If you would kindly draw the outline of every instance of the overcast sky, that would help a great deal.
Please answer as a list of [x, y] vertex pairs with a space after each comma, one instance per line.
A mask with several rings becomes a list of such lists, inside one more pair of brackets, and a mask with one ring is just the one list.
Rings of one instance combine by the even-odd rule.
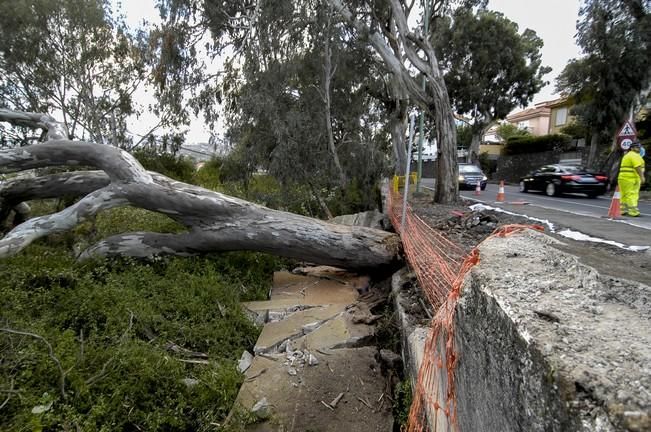
[[[489, 8], [503, 13], [510, 19], [518, 24], [521, 32], [526, 28], [534, 29], [544, 42], [542, 53], [543, 65], [552, 67], [552, 71], [545, 78], [549, 83], [534, 99], [534, 103], [540, 102], [554, 98], [554, 80], [570, 59], [579, 56], [579, 51], [574, 40], [576, 23], [578, 16], [579, 0], [490, 0]], [[154, 22], [159, 20], [158, 13], [153, 0], [124, 0], [120, 9], [125, 15], [128, 23], [133, 29], [140, 24], [143, 19]], [[208, 131], [204, 129], [200, 120], [194, 120], [191, 126], [187, 138], [189, 142], [207, 141], [209, 136]], [[134, 123], [132, 130], [137, 133], [146, 130], [148, 124], [155, 122], [154, 118], [148, 115], [143, 115], [137, 122], [140, 128]]]
[[569, 60], [579, 56], [579, 50], [574, 41], [579, 8], [579, 0], [490, 0], [489, 8], [500, 12], [519, 25], [521, 31], [527, 28], [533, 29], [544, 42], [542, 53], [543, 65], [552, 67], [552, 72], [545, 77], [550, 83], [534, 99], [535, 103], [553, 98], [555, 84], [554, 79], [563, 69]]

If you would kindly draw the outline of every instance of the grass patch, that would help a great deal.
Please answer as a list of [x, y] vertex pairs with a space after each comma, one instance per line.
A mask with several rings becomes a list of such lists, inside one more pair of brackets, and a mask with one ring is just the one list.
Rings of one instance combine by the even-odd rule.
[[405, 378], [405, 380], [401, 381], [396, 387], [394, 396], [393, 415], [396, 424], [400, 426], [400, 430], [405, 429], [408, 423], [409, 415], [413, 397], [411, 382], [409, 378]]
[[[243, 350], [251, 348], [260, 332], [246, 317], [239, 305], [241, 301], [264, 299], [270, 287], [272, 272], [285, 264], [281, 259], [258, 253], [231, 253], [192, 258], [165, 258], [147, 262], [128, 259], [96, 260], [76, 263], [69, 249], [53, 237], [33, 244], [16, 256], [0, 261], [0, 403], [0, 430], [15, 431], [29, 430], [44, 431], [74, 430], [95, 431], [133, 430], [196, 431], [217, 430], [230, 409], [242, 380], [235, 366]], [[181, 228], [169, 218], [140, 209], [124, 208], [102, 213], [95, 222], [95, 234], [100, 237], [127, 231], [146, 230], [173, 232]], [[73, 235], [75, 241], [88, 234], [84, 224]]]

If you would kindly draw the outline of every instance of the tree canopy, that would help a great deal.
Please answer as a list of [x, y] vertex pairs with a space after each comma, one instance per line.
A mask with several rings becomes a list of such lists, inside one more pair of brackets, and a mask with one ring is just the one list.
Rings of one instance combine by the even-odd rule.
[[459, 114], [468, 115], [472, 118], [473, 140], [470, 150], [470, 158], [473, 163], [477, 161], [481, 136], [493, 122], [505, 118], [516, 106], [526, 106], [546, 83], [542, 77], [552, 69], [542, 66], [541, 50], [543, 42], [533, 30], [527, 29], [520, 33], [517, 24], [498, 12], [480, 9], [475, 12], [470, 9], [460, 8], [439, 27], [437, 45], [445, 74], [445, 80], [454, 109]]
[[[130, 34], [122, 21], [113, 17], [107, 5], [99, 1], [51, 0], [3, 1], [3, 12], [0, 16], [0, 38], [3, 42], [0, 46], [0, 108], [37, 112], [60, 113], [69, 138], [89, 139], [99, 143], [124, 143], [128, 141], [126, 126], [127, 117], [138, 114], [140, 108], [133, 98], [135, 90], [146, 81], [143, 34]], [[16, 134], [5, 128], [5, 140], [24, 145], [34, 140], [25, 129]]]
[[584, 0], [581, 7], [576, 40], [583, 53], [582, 57], [570, 61], [557, 79], [557, 90], [568, 94], [576, 105], [574, 112], [590, 131], [592, 136], [590, 160], [590, 165], [595, 164], [598, 148], [603, 148], [611, 143], [615, 132], [641, 102], [645, 100], [648, 94], [651, 77], [651, 5], [646, 0]]

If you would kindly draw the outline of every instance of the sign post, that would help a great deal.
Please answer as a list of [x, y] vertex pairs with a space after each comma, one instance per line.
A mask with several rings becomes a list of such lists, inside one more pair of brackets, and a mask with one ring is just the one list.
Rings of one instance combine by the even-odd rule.
[[630, 121], [627, 120], [620, 129], [617, 135], [617, 143], [620, 148], [625, 151], [629, 150], [630, 146], [637, 137], [637, 133], [634, 124]]

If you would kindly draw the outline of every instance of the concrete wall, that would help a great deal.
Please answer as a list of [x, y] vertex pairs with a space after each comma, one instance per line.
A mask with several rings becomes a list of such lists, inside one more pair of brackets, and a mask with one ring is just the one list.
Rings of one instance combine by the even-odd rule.
[[538, 136], [546, 135], [548, 133], [550, 122], [549, 116], [539, 116], [541, 117], [534, 118], [529, 120], [530, 124], [529, 125], [529, 130], [533, 135]]
[[498, 160], [496, 173], [490, 178], [493, 180], [503, 180], [507, 182], [516, 183], [522, 177], [543, 165], [549, 164], [558, 163], [559, 159], [559, 154], [550, 151], [544, 152], [506, 156], [501, 156]]
[[[481, 262], [466, 276], [453, 318], [456, 357], [458, 362], [454, 371], [457, 407], [457, 426], [446, 429], [445, 418], [430, 416], [432, 431], [436, 421], [445, 430], [519, 432], [589, 432], [651, 431], [651, 336], [648, 325], [651, 315], [651, 287], [637, 283], [607, 277], [580, 263], [577, 258], [554, 248], [558, 241], [533, 230], [503, 238], [490, 238], [480, 245]], [[418, 327], [405, 325], [404, 310], [397, 308], [402, 320], [404, 348], [411, 377], [416, 376], [422, 357], [425, 335]], [[447, 372], [443, 368], [436, 376], [432, 387], [441, 389], [445, 382]], [[400, 282], [396, 275], [393, 286], [397, 304], [401, 302]], [[441, 340], [436, 346], [445, 346]]]
[[499, 156], [504, 146], [503, 144], [484, 144], [480, 145], [480, 154], [486, 153], [493, 156]]
[[651, 335], [647, 329], [651, 312], [651, 288], [638, 283], [604, 277], [591, 268], [580, 264], [577, 258], [554, 248], [557, 241], [540, 233], [529, 231], [507, 238], [491, 238], [480, 246], [481, 262], [466, 278], [461, 298], [456, 309], [455, 328], [459, 359], [456, 375], [460, 430], [541, 431], [647, 431], [651, 429], [651, 380]]
[[528, 342], [518, 325], [511, 320], [496, 299], [483, 290], [480, 277], [472, 277], [464, 288], [462, 304], [457, 308], [456, 323], [456, 343], [460, 350], [459, 361], [455, 376], [457, 391], [459, 431], [519, 431], [536, 432], [581, 430], [579, 418], [569, 413], [552, 365], [548, 364], [539, 350]]

